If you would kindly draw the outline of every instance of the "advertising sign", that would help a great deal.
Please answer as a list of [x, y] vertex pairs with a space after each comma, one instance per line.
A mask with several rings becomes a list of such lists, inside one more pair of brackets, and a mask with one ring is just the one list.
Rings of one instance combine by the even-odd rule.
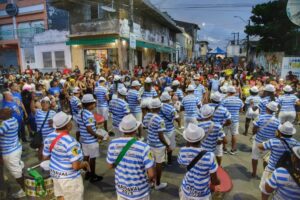
[[130, 48], [135, 49], [136, 49], [136, 35], [134, 33], [130, 33]]
[[281, 78], [285, 79], [285, 78], [289, 71], [292, 71], [294, 75], [296, 75], [300, 80], [300, 57], [283, 57], [282, 66], [281, 74]]

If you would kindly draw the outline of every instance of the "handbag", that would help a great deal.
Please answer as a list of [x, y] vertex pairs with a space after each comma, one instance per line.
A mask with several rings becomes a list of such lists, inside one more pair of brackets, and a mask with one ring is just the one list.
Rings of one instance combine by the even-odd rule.
[[43, 142], [42, 132], [41, 132], [48, 118], [50, 111], [48, 111], [45, 118], [39, 131], [34, 133], [32, 140], [30, 143], [30, 147], [34, 149], [40, 148], [42, 146]]

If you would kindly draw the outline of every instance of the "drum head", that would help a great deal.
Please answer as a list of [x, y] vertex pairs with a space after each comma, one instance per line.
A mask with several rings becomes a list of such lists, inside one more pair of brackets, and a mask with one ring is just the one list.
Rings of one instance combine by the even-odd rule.
[[[233, 186], [232, 181], [230, 177], [226, 171], [221, 167], [219, 165], [217, 172], [217, 176], [219, 177], [220, 181], [220, 185], [218, 186], [220, 190], [220, 191], [217, 192], [225, 193], [231, 191], [231, 190]], [[215, 191], [216, 186], [215, 185], [211, 185], [211, 190], [214, 191]]]
[[96, 123], [100, 124], [98, 123], [103, 123], [105, 120], [103, 116], [96, 113], [94, 113], [94, 115], [96, 122]]

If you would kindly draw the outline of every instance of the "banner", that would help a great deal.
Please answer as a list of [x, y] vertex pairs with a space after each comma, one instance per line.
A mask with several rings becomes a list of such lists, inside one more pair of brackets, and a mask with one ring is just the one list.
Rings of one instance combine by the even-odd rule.
[[294, 75], [296, 75], [300, 80], [300, 57], [283, 57], [282, 66], [281, 74], [281, 78], [285, 79], [289, 71], [292, 71]]

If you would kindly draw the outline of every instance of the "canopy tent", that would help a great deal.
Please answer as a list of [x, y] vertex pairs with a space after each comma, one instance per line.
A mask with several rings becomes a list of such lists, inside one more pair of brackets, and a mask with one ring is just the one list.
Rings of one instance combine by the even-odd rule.
[[213, 55], [226, 55], [226, 51], [222, 50], [222, 49], [218, 47], [216, 48], [208, 53], [208, 54]]

